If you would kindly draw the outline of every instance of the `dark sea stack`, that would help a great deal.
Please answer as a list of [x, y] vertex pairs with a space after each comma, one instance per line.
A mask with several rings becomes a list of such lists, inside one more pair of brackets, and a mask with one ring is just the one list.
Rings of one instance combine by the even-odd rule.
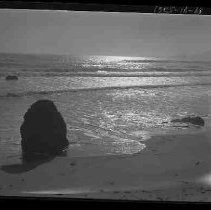
[[9, 80], [18, 80], [18, 77], [13, 75], [9, 75], [4, 79]]
[[200, 117], [196, 116], [198, 117], [184, 117], [186, 118], [172, 120], [171, 122], [177, 122], [186, 123], [190, 123], [195, 125], [204, 126], [205, 124], [204, 120]]
[[33, 160], [37, 158], [43, 158], [60, 154], [68, 145], [69, 143], [66, 137], [67, 131], [65, 121], [53, 102], [49, 100], [40, 100], [31, 105], [31, 107], [27, 111], [24, 116], [24, 121], [20, 129], [22, 139], [21, 143], [23, 160], [28, 161]]

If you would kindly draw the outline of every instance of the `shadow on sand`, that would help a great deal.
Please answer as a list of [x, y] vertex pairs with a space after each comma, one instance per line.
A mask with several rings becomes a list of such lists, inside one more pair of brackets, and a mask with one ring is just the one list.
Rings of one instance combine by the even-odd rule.
[[32, 161], [24, 161], [22, 158], [22, 163], [18, 164], [16, 164], [4, 165], [0, 167], [1, 170], [7, 173], [13, 174], [24, 173], [32, 170], [40, 165], [51, 161], [55, 158], [59, 156], [66, 156], [67, 154], [67, 152], [66, 151], [62, 151], [60, 154], [52, 156], [36, 156], [36, 158], [33, 156], [31, 160]]

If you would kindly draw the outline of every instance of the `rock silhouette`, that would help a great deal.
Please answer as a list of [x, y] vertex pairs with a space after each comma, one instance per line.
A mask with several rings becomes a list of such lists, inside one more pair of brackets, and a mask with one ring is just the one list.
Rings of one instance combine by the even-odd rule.
[[205, 124], [204, 120], [200, 117], [196, 116], [198, 117], [187, 117], [180, 119], [175, 119], [170, 122], [177, 122], [186, 123], [190, 123], [195, 125], [204, 126]]
[[9, 75], [4, 79], [9, 80], [18, 80], [18, 77], [13, 75]]
[[27, 111], [24, 116], [24, 121], [20, 129], [22, 139], [21, 143], [22, 149], [22, 155], [23, 161], [30, 161], [56, 155], [60, 154], [65, 147], [67, 147], [69, 143], [66, 137], [67, 130], [65, 122], [60, 113], [57, 109], [53, 102], [49, 100], [39, 100], [32, 105]]

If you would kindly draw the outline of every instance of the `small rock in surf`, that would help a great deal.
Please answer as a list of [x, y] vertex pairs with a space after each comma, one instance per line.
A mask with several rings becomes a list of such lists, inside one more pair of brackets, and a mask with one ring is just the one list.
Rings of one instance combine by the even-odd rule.
[[55, 156], [59, 154], [67, 147], [69, 143], [66, 137], [67, 131], [65, 121], [53, 102], [49, 100], [38, 100], [37, 102], [33, 103], [27, 111], [24, 116], [24, 121], [20, 129], [22, 139], [21, 143], [22, 149], [22, 155], [23, 161], [32, 161], [37, 159], [51, 156]]
[[187, 117], [180, 119], [175, 119], [170, 122], [177, 122], [186, 123], [190, 123], [195, 125], [204, 126], [205, 124], [204, 120], [200, 117], [196, 116], [198, 117]]
[[6, 78], [6, 80], [18, 80], [18, 77], [13, 75], [8, 75]]

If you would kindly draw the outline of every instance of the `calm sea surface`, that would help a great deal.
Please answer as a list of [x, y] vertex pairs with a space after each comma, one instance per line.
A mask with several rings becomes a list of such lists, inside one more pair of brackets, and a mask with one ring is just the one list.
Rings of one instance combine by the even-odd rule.
[[[147, 147], [147, 141], [151, 136], [159, 134], [199, 132], [203, 129], [194, 126], [188, 128], [186, 124], [170, 123], [172, 119], [190, 115], [202, 116], [206, 123], [205, 129], [209, 129], [211, 125], [211, 62], [192, 62], [161, 60], [153, 58], [139, 58], [99, 56], [80, 57], [68, 56], [42, 55], [0, 54], [0, 164], [20, 162], [21, 149], [20, 145], [21, 139], [19, 130], [22, 123], [24, 114], [32, 103], [39, 99], [49, 99], [54, 101], [66, 121], [68, 129], [68, 137], [70, 144], [68, 151], [68, 156], [92, 156], [130, 154], [140, 152]], [[17, 75], [20, 79], [16, 81], [5, 81], [5, 75]]]

